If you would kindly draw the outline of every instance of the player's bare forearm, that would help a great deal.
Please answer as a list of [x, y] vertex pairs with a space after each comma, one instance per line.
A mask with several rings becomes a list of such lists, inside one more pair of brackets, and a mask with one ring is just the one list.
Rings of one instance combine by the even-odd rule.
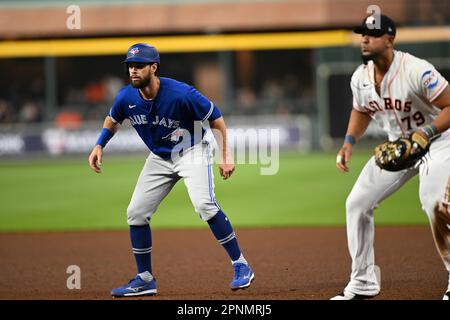
[[432, 124], [436, 126], [437, 130], [438, 134], [439, 133], [443, 132], [450, 128], [450, 105], [449, 105], [441, 111], [439, 115], [432, 123]]
[[105, 128], [109, 130], [114, 134], [116, 133], [120, 126], [120, 124], [113, 122], [110, 116], [107, 116], [104, 121], [103, 126], [103, 128]]
[[219, 146], [222, 163], [226, 163], [231, 161], [230, 151], [229, 151], [227, 139], [227, 130], [225, 122], [223, 118], [224, 117], [221, 117], [210, 122], [210, 126], [211, 128], [218, 145]]
[[233, 159], [232, 159], [228, 144], [227, 135], [227, 130], [225, 122], [222, 116], [220, 118], [213, 120], [209, 122], [211, 128], [220, 150], [220, 157], [219, 170], [221, 175], [224, 179], [228, 179], [234, 171], [235, 167]]
[[355, 109], [352, 109], [346, 135], [350, 135], [354, 137], [357, 141], [358, 140], [360, 139], [367, 129], [371, 121], [371, 118], [367, 113], [361, 112]]
[[348, 127], [346, 134], [347, 137], [351, 137], [351, 139], [345, 139], [343, 145], [339, 151], [337, 155], [336, 162], [336, 168], [342, 172], [348, 172], [349, 170], [347, 165], [352, 155], [352, 145], [349, 141], [354, 139], [353, 143], [360, 139], [367, 129], [371, 121], [371, 117], [366, 113], [361, 112], [355, 109], [352, 109], [349, 122]]
[[437, 117], [433, 120], [432, 124], [436, 127], [438, 134], [450, 128], [450, 86], [447, 86], [445, 90], [431, 103], [442, 110]]

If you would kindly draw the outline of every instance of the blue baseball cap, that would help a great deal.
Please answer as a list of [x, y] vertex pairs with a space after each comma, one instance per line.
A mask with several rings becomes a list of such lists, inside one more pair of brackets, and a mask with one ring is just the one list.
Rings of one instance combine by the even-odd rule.
[[156, 63], [160, 64], [160, 59], [159, 54], [155, 47], [148, 44], [142, 43], [138, 43], [133, 45], [128, 49], [127, 53], [126, 58], [122, 63], [136, 62], [145, 63]]

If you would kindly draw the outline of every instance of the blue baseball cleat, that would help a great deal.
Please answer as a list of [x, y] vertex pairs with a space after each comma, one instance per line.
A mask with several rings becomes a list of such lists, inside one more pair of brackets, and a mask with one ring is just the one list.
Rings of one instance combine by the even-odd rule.
[[233, 279], [230, 284], [231, 289], [234, 290], [243, 289], [249, 287], [254, 278], [254, 274], [250, 266], [247, 265], [242, 263], [236, 263], [233, 265], [234, 271], [234, 275]]
[[114, 288], [111, 292], [112, 297], [125, 297], [146, 296], [151, 296], [157, 294], [156, 282], [154, 278], [149, 282], [144, 281], [138, 274], [134, 279], [130, 280], [128, 284], [118, 288]]

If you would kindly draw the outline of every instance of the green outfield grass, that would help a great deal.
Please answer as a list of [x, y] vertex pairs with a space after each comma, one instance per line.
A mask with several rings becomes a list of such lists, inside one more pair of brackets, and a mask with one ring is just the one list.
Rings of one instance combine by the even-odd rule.
[[[0, 231], [65, 230], [94, 229], [117, 229], [126, 228], [126, 209], [139, 173], [144, 162], [144, 157], [105, 157], [102, 174], [95, 174], [88, 167], [86, 159], [70, 160], [9, 161], [0, 163]], [[258, 165], [239, 165], [233, 177], [227, 181], [222, 181], [215, 167], [216, 198], [235, 226], [304, 226], [345, 225], [344, 203], [345, 199], [362, 167], [371, 154], [358, 152], [352, 158], [350, 174], [341, 174], [334, 168], [335, 154], [286, 154], [281, 157], [279, 173], [272, 176], [262, 176]], [[425, 214], [421, 211], [418, 196], [418, 181], [417, 176], [377, 209], [375, 219], [377, 224], [427, 224]], [[180, 181], [164, 201], [152, 221], [152, 226], [159, 228], [186, 227], [204, 227], [205, 223], [201, 221], [193, 209], [183, 183]]]

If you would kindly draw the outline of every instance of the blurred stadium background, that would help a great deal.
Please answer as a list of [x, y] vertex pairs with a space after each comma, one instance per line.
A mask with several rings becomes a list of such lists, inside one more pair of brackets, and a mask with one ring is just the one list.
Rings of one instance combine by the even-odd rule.
[[[369, 5], [377, 5], [398, 23], [397, 49], [407, 51], [431, 62], [450, 80], [450, 2], [446, 0], [342, 0], [338, 1], [324, 0], [157, 0], [149, 1], [101, 0], [55, 1], [57, 0], [0, 1], [0, 231], [126, 228], [125, 211], [147, 149], [126, 124], [107, 148], [103, 175], [99, 177], [89, 171], [86, 160], [117, 91], [127, 83], [121, 62], [129, 45], [136, 42], [147, 42], [156, 46], [162, 55], [161, 75], [193, 84], [220, 107], [230, 128], [278, 128], [280, 132], [280, 172], [274, 176], [261, 176], [256, 165], [240, 165], [234, 178], [225, 183], [216, 178], [218, 198], [236, 225], [243, 226], [340, 225], [345, 224], [344, 205], [345, 198], [376, 141], [382, 137], [376, 127], [371, 126], [362, 143], [358, 145], [350, 174], [341, 176], [334, 168], [335, 153], [342, 140], [351, 108], [350, 75], [360, 63], [358, 39], [350, 30], [362, 20]], [[420, 209], [416, 179], [381, 206], [377, 222], [388, 224], [414, 224], [427, 222]], [[156, 227], [198, 227], [203, 225], [193, 212], [183, 186], [179, 184], [163, 204], [153, 222]], [[74, 12], [66, 10], [72, 4], [80, 7], [80, 29], [69, 29], [66, 24]]]

